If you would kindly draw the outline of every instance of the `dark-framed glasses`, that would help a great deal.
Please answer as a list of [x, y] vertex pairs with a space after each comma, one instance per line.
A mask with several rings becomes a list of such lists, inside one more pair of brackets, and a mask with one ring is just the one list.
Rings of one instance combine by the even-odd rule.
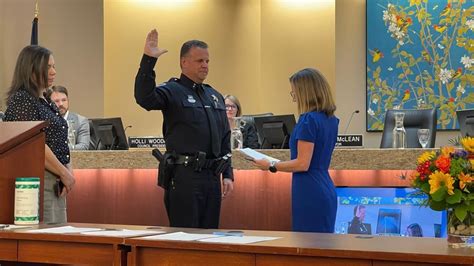
[[226, 104], [225, 106], [226, 110], [236, 110], [237, 108], [237, 106], [235, 105]]

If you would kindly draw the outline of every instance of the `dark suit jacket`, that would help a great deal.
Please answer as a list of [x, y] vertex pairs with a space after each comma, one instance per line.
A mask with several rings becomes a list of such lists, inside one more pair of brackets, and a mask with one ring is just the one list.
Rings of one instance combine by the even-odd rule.
[[350, 234], [371, 234], [371, 224], [367, 223], [361, 223], [359, 219], [357, 217], [353, 217], [355, 218], [349, 223], [348, 232]]
[[256, 130], [254, 125], [247, 123], [241, 128], [241, 129], [243, 136], [243, 148], [248, 148], [257, 149], [261, 148], [258, 142], [258, 138]]

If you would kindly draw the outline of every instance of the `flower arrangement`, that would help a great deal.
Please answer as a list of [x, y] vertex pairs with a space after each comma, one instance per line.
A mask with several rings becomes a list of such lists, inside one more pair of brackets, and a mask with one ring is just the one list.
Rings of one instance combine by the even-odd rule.
[[470, 137], [465, 137], [460, 140], [463, 149], [456, 149], [453, 147], [443, 147], [438, 151], [432, 151], [424, 152], [418, 159], [417, 168], [411, 176], [412, 186], [419, 189], [419, 193], [428, 195], [426, 203], [431, 209], [438, 211], [448, 210], [448, 234], [455, 235], [474, 235], [474, 193], [470, 193], [474, 190], [474, 138]]

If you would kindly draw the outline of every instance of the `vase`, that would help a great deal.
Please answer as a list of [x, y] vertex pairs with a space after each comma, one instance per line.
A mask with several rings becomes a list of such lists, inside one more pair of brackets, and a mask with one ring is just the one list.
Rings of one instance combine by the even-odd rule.
[[393, 115], [395, 115], [395, 125], [392, 134], [393, 134], [392, 143], [392, 148], [403, 149], [407, 147], [406, 131], [404, 127], [404, 116], [405, 114], [401, 112], [397, 112]]
[[242, 117], [233, 117], [231, 121], [231, 135], [230, 139], [231, 143], [231, 149], [242, 149], [243, 147], [243, 134], [241, 130], [245, 125], [245, 122]]
[[453, 210], [448, 210], [447, 224], [448, 232], [448, 236], [447, 240], [450, 247], [456, 248], [460, 248], [469, 247], [474, 248], [474, 212], [467, 212], [466, 218], [461, 222], [456, 216]]

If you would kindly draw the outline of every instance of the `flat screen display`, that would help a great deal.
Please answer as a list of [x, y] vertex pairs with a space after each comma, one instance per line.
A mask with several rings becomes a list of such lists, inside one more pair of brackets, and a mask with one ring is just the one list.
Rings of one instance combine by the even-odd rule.
[[335, 232], [341, 234], [389, 235], [394, 236], [421, 237], [446, 237], [446, 212], [441, 212], [433, 211], [428, 207], [422, 206], [426, 196], [415, 194], [416, 190], [409, 188], [381, 188], [342, 187], [337, 188], [338, 202], [338, 207], [335, 228]]

